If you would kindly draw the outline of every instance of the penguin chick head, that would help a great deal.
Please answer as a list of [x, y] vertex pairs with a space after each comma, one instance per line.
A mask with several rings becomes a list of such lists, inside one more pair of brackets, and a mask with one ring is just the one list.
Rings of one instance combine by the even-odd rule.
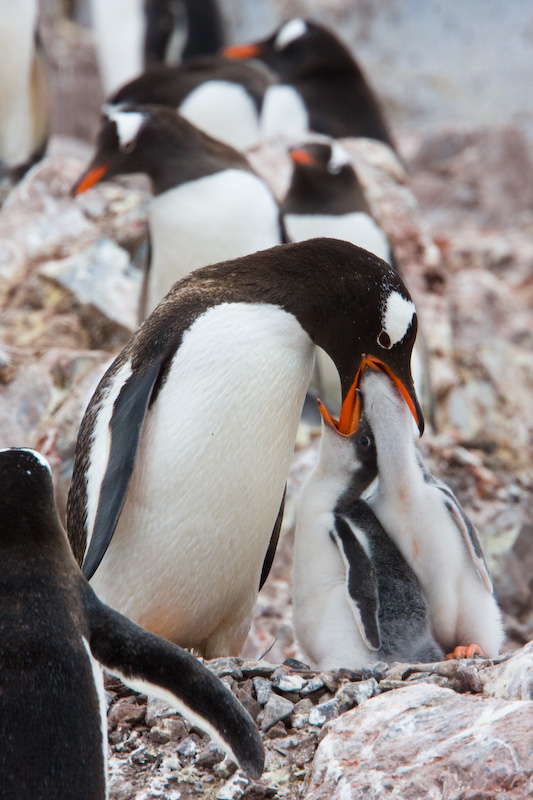
[[330, 30], [313, 22], [299, 18], [295, 18], [283, 24], [272, 36], [253, 44], [227, 47], [222, 51], [225, 57], [235, 59], [258, 58], [278, 73], [283, 81], [291, 82], [311, 72], [321, 68], [332, 68], [353, 65], [354, 61], [349, 51]]
[[58, 521], [54, 498], [54, 494], [50, 466], [44, 457], [34, 450], [23, 448], [0, 449], [0, 547], [23, 541], [30, 537], [34, 539], [41, 538], [46, 532], [46, 520], [53, 519]]

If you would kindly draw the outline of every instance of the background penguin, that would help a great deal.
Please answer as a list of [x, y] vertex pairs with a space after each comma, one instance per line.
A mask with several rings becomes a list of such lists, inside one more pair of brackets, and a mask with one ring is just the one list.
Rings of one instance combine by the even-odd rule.
[[298, 642], [319, 669], [356, 668], [377, 661], [429, 662], [440, 660], [445, 656], [432, 637], [427, 604], [415, 575], [368, 505], [360, 497], [377, 475], [377, 457], [371, 429], [363, 414], [357, 430], [351, 437], [343, 436], [323, 419], [319, 454], [317, 464], [303, 487], [298, 506], [293, 562], [293, 618]]
[[110, 97], [106, 107], [118, 108], [128, 104], [158, 104], [172, 107], [193, 124], [208, 134], [239, 150], [248, 149], [258, 142], [260, 135], [260, 115], [264, 94], [274, 80], [270, 72], [258, 63], [236, 62], [220, 57], [204, 57], [191, 60], [176, 67], [155, 67], [126, 84]]
[[155, 106], [132, 106], [116, 112], [110, 111], [99, 133], [96, 155], [85, 174], [80, 178], [73, 190], [77, 195], [102, 180], [129, 173], [144, 172], [151, 179], [154, 195], [149, 207], [149, 227], [152, 251], [146, 281], [143, 317], [157, 305], [175, 281], [197, 267], [264, 249], [283, 242], [283, 230], [279, 208], [273, 194], [262, 179], [255, 174], [244, 157], [236, 151], [202, 133], [171, 109]]
[[272, 560], [280, 524], [285, 485], [305, 395], [313, 367], [315, 343], [324, 348], [337, 364], [346, 401], [341, 427], [352, 430], [351, 410], [362, 352], [371, 353], [395, 376], [419, 425], [423, 425], [410, 374], [410, 353], [416, 333], [416, 310], [400, 279], [389, 266], [363, 250], [331, 238], [275, 248], [198, 270], [179, 281], [134, 336], [104, 376], [89, 405], [80, 428], [67, 511], [67, 529], [77, 559], [103, 600], [153, 631], [207, 656], [239, 654], [249, 629], [254, 602]]
[[330, 30], [309, 20], [294, 19], [282, 25], [270, 38], [255, 44], [224, 48], [224, 55], [229, 58], [256, 58], [267, 64], [279, 77], [279, 84], [268, 89], [262, 108], [262, 130], [264, 136], [295, 134], [310, 130], [336, 138], [363, 136], [383, 141], [394, 150], [394, 145], [378, 102], [350, 51]]
[[105, 94], [115, 91], [126, 82], [140, 75], [148, 67], [161, 64], [176, 65], [183, 59], [206, 54], [215, 54], [223, 44], [223, 34], [220, 16], [215, 0], [111, 0], [91, 0], [91, 11], [101, 78]]
[[0, 50], [2, 54], [2, 63], [0, 85], [0, 174], [6, 175], [13, 181], [19, 180], [30, 167], [43, 156], [47, 145], [49, 130], [49, 98], [43, 57], [37, 34], [38, 11], [37, 0], [19, 0], [15, 3], [5, 0], [0, 0]]
[[0, 655], [1, 695], [0, 734], [2, 745], [0, 784], [2, 797], [23, 800], [102, 800], [106, 797], [107, 739], [106, 707], [101, 670], [97, 662], [133, 688], [162, 698], [215, 738], [252, 776], [259, 777], [265, 759], [262, 743], [253, 721], [227, 688], [190, 654], [144, 630], [100, 602], [77, 567], [57, 514], [49, 466], [42, 456], [28, 449], [0, 450], [0, 549], [2, 564], [0, 583]]
[[404, 413], [404, 403], [392, 382], [383, 374], [368, 368], [360, 382], [366, 415], [371, 426], [377, 451], [379, 478], [376, 490], [367, 500], [380, 521], [416, 574], [428, 602], [434, 636], [446, 653], [475, 642], [488, 657], [498, 655], [503, 639], [501, 614], [492, 592], [492, 584], [477, 533], [450, 489], [432, 476], [416, 449], [409, 415]]

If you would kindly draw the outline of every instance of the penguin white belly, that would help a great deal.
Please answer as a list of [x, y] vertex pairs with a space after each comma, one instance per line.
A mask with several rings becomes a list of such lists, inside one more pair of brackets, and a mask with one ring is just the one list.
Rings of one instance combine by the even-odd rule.
[[323, 510], [335, 506], [335, 501], [345, 488], [337, 479], [325, 480], [323, 474], [317, 482], [310, 478], [302, 492], [298, 508], [293, 560], [293, 621], [298, 642], [312, 662], [318, 669], [333, 669], [342, 666], [361, 665], [375, 661], [360, 635], [354, 615], [348, 603], [346, 587], [346, 569], [338, 548], [331, 540], [329, 535], [334, 526], [332, 512]]
[[204, 655], [238, 654], [247, 634], [263, 562], [282, 499], [301, 410], [314, 359], [314, 345], [295, 318], [276, 306], [237, 303], [214, 306], [197, 319], [185, 334], [155, 403], [148, 414], [126, 503], [111, 544], [91, 583], [103, 601], [155, 632], [184, 646], [201, 645]]
[[260, 124], [261, 134], [263, 138], [279, 136], [288, 137], [300, 135], [309, 130], [309, 116], [305, 105], [299, 94], [290, 86], [278, 84], [268, 87], [265, 93], [261, 111]]
[[108, 95], [117, 90], [129, 81], [137, 77], [143, 72], [144, 20], [144, 0], [91, 0], [91, 12], [94, 25], [100, 72], [105, 94]]
[[152, 311], [176, 281], [196, 268], [249, 254], [281, 243], [280, 232], [279, 209], [269, 189], [255, 174], [242, 170], [230, 169], [182, 185], [154, 197], [150, 207], [150, 226], [153, 248], [152, 262], [148, 276], [147, 312]]
[[256, 144], [259, 138], [259, 112], [252, 98], [241, 85], [226, 81], [217, 81], [213, 80], [205, 83], [192, 91], [178, 107], [179, 113], [198, 128], [213, 137], [239, 150], [244, 150]]
[[34, 34], [37, 17], [37, 0], [20, 0], [16, 3], [0, 0], [0, 49], [2, 53], [3, 69], [3, 76], [0, 82], [0, 160], [9, 166], [15, 166], [25, 162], [30, 156], [32, 152], [34, 133], [32, 118], [31, 82], [34, 54]]
[[306, 215], [300, 214], [286, 214], [284, 219], [287, 232], [292, 242], [304, 241], [316, 237], [328, 237], [348, 241], [373, 253], [388, 263], [391, 259], [390, 245], [383, 231], [369, 215], [363, 212], [354, 212], [349, 214], [337, 215], [313, 214]]

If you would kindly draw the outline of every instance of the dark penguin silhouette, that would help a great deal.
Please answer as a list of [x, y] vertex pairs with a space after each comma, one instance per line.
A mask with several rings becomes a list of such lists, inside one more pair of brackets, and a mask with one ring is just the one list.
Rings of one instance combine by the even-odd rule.
[[0, 555], [3, 569], [0, 581], [0, 738], [3, 747], [0, 762], [0, 797], [13, 800], [103, 800], [106, 796], [107, 730], [105, 702], [100, 664], [137, 690], [160, 697], [216, 738], [251, 775], [260, 776], [264, 758], [262, 742], [251, 718], [222, 683], [189, 653], [149, 633], [100, 602], [83, 576], [73, 556], [57, 514], [49, 465], [39, 453], [25, 449], [0, 450]]
[[145, 9], [146, 25], [144, 41], [144, 58], [145, 68], [155, 65], [167, 64], [169, 65], [198, 56], [214, 54], [222, 47], [224, 39], [222, 22], [216, 0], [145, 0]]

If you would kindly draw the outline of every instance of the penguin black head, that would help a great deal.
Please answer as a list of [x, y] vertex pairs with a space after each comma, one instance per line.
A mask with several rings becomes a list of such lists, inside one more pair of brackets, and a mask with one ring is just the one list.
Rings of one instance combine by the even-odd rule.
[[350, 52], [331, 31], [324, 27], [308, 20], [296, 18], [285, 23], [269, 38], [254, 44], [224, 48], [224, 55], [229, 58], [257, 58], [263, 61], [277, 73], [282, 81], [291, 82], [322, 68], [341, 68], [347, 66], [357, 66]]
[[158, 194], [183, 182], [218, 171], [222, 168], [219, 160], [224, 159], [225, 168], [232, 166], [243, 169], [250, 169], [244, 157], [230, 147], [212, 138], [195, 127], [172, 109], [154, 105], [128, 105], [123, 107], [111, 107], [106, 110], [97, 139], [97, 151], [92, 163], [72, 188], [73, 196], [82, 193], [99, 182], [122, 174], [143, 173], [149, 176], [153, 185], [154, 193]]
[[0, 449], [0, 547], [21, 540], [44, 540], [48, 534], [55, 532], [56, 526], [60, 524], [56, 510], [50, 468], [45, 458], [34, 450], [21, 448]]

